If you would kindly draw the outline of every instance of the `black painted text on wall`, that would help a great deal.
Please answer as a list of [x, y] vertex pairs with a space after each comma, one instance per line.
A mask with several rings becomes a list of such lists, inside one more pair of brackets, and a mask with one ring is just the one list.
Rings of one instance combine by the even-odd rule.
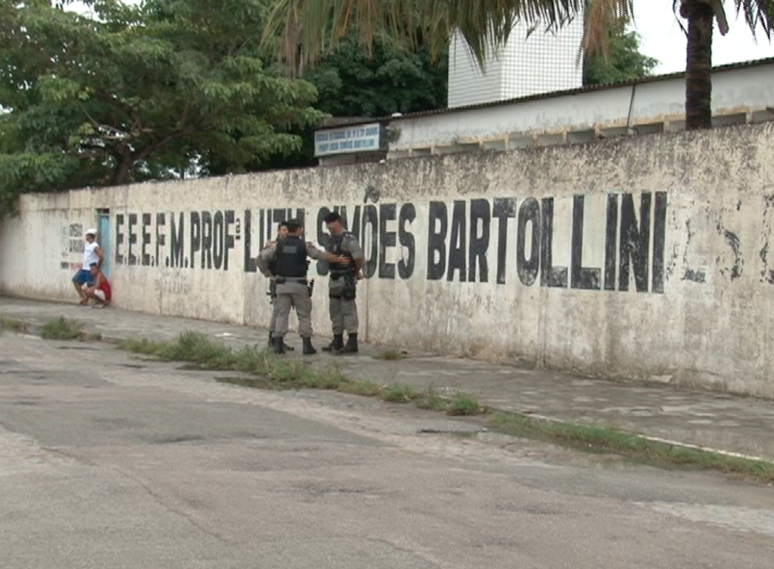
[[[534, 197], [433, 201], [426, 204], [385, 203], [351, 206], [334, 204], [309, 211], [302, 208], [261, 208], [255, 209], [116, 213], [114, 220], [115, 235], [113, 256], [117, 265], [192, 270], [257, 272], [255, 258], [267, 241], [274, 239], [278, 223], [292, 217], [305, 220], [307, 239], [325, 245], [329, 239], [323, 219], [330, 211], [338, 211], [351, 231], [360, 239], [366, 258], [363, 268], [365, 278], [442, 281], [468, 283], [518, 284], [525, 286], [612, 291], [664, 292], [664, 268], [667, 198], [664, 192], [608, 194], [604, 211], [590, 222], [588, 200], [582, 194], [571, 199], [571, 221], [556, 218], [557, 204], [554, 197]], [[598, 256], [605, 260], [596, 266], [584, 265], [584, 231], [592, 222], [604, 238]], [[567, 262], [558, 264], [556, 234], [569, 231], [568, 250], [560, 249]], [[422, 275], [416, 271], [419, 253], [426, 261]], [[317, 273], [326, 274], [325, 263], [318, 263]]]

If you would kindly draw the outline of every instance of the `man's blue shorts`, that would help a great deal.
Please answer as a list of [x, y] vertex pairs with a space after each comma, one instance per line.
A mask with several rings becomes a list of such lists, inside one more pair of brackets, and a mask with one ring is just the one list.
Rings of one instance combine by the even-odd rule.
[[81, 269], [76, 273], [72, 279], [74, 283], [81, 285], [85, 284], [89, 286], [94, 286], [94, 278], [90, 271], [90, 270]]

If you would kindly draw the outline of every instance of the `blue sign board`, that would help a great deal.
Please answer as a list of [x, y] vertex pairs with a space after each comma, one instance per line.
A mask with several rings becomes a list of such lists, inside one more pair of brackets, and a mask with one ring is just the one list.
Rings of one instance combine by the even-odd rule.
[[339, 154], [348, 154], [381, 150], [381, 125], [377, 123], [363, 125], [359, 125], [322, 130], [315, 132], [315, 157]]

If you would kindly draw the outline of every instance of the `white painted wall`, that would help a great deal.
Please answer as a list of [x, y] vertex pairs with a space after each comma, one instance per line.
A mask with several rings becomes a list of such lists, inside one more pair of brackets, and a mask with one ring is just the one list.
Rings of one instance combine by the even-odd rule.
[[[272, 208], [304, 208], [310, 237], [318, 240], [318, 218], [327, 207], [346, 206], [350, 225], [359, 206], [362, 230], [364, 189], [371, 184], [382, 194], [377, 210], [377, 245], [385, 244], [385, 263], [408, 263], [413, 251], [414, 272], [389, 278], [378, 271], [359, 286], [363, 338], [402, 347], [573, 370], [613, 377], [667, 380], [774, 398], [774, 381], [768, 373], [774, 363], [774, 260], [771, 256], [774, 221], [774, 124], [613, 140], [595, 144], [547, 147], [511, 152], [449, 156], [374, 164], [301, 170], [23, 197], [20, 217], [0, 224], [0, 290], [9, 294], [74, 301], [69, 280], [80, 254], [71, 251], [70, 224], [95, 225], [97, 208], [110, 208], [114, 262], [112, 279], [116, 306], [154, 313], [262, 325], [270, 318], [264, 277], [244, 269], [248, 235], [257, 254], [262, 211]], [[171, 254], [171, 217], [186, 219], [184, 257], [191, 260], [191, 215], [234, 211], [227, 233], [235, 238], [227, 267], [201, 269], [199, 254], [194, 267], [171, 268], [165, 265]], [[464, 221], [464, 254], [450, 256], [470, 268], [472, 240], [487, 237], [488, 276], [445, 270], [434, 280], [428, 269], [437, 255], [430, 246], [431, 210], [447, 209], [449, 226], [441, 242], [448, 252], [461, 241], [453, 233]], [[550, 250], [553, 266], [572, 268], [572, 250], [579, 251], [582, 267], [599, 269], [598, 281], [582, 280], [593, 289], [581, 288], [566, 275], [561, 287], [549, 286], [541, 274]], [[553, 231], [538, 231], [537, 278], [531, 278], [532, 222], [518, 222], [537, 203], [542, 216], [553, 202]], [[621, 230], [628, 198], [632, 200], [637, 224], [649, 213], [647, 247]], [[470, 215], [474, 205], [490, 212], [510, 202], [514, 208], [500, 240], [500, 217], [491, 216], [488, 232]], [[328, 331], [325, 279], [318, 276], [313, 323], [318, 331]], [[646, 254], [648, 272], [637, 291], [635, 275], [623, 242]], [[133, 238], [132, 254], [142, 257], [142, 231], [147, 233], [148, 266], [117, 263], [116, 254], [129, 257], [128, 241]], [[414, 207], [416, 217], [400, 223], [399, 213]], [[138, 217], [130, 237], [127, 220], [135, 213]], [[659, 228], [663, 228], [663, 255], [657, 247]], [[391, 203], [396, 207], [396, 220], [387, 220]], [[363, 238], [368, 257], [373, 260], [369, 239]], [[455, 204], [466, 213], [454, 221]], [[143, 214], [150, 214], [150, 223], [143, 229]], [[663, 272], [663, 287], [652, 277]], [[619, 218], [607, 226], [611, 211]]]

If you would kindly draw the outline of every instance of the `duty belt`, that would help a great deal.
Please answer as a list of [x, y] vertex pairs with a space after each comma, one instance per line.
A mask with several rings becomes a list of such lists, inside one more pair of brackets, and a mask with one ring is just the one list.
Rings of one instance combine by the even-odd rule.
[[275, 280], [276, 284], [296, 283], [306, 286], [309, 284], [307, 278], [301, 277], [276, 277]]
[[337, 280], [344, 277], [348, 276], [352, 272], [350, 271], [343, 271], [339, 272], [331, 271], [330, 274], [330, 278], [333, 280]]

